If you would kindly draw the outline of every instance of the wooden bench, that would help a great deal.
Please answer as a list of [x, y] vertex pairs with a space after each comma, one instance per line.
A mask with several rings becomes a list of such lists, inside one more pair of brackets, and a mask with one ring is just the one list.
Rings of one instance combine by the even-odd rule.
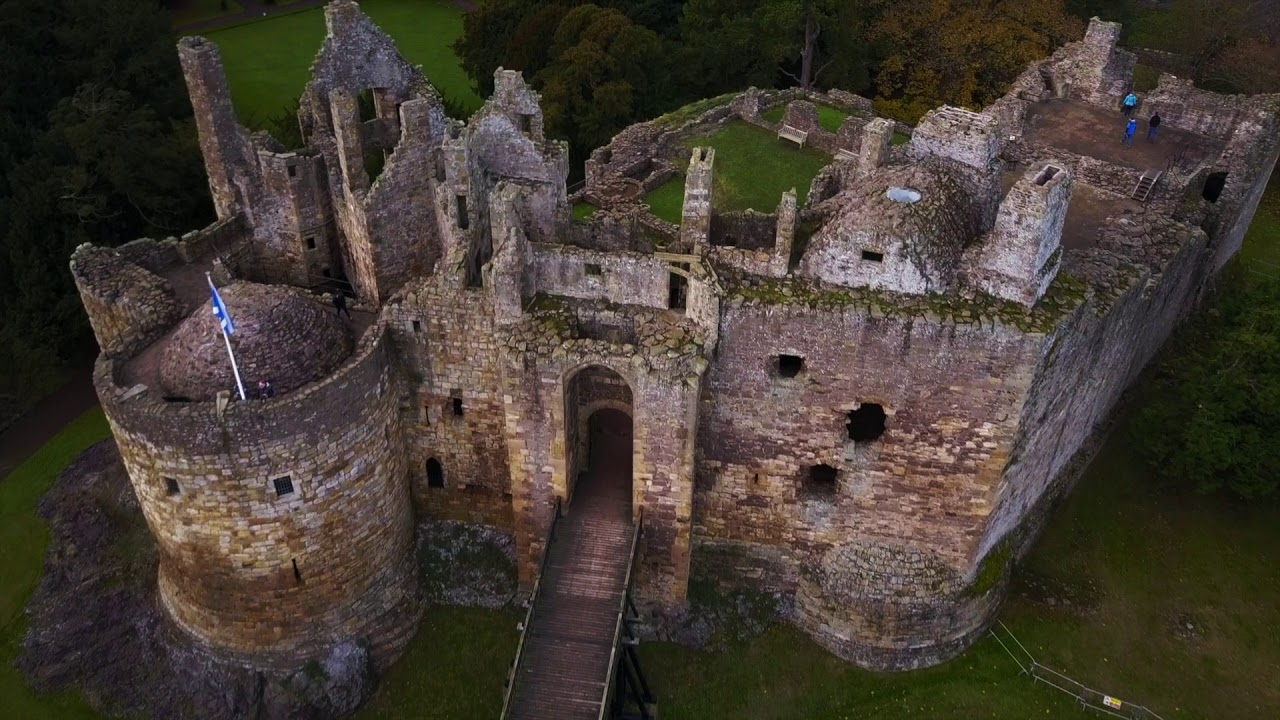
[[791, 126], [784, 124], [778, 132], [777, 137], [795, 142], [802, 147], [807, 139], [807, 133]]

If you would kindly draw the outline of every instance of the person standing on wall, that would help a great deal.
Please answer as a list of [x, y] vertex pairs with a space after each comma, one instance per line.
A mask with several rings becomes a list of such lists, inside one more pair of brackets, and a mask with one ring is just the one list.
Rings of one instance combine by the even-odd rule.
[[1137, 128], [1137, 120], [1134, 118], [1130, 118], [1127, 124], [1124, 136], [1123, 142], [1127, 147], [1132, 147], [1133, 143], [1133, 139]]
[[1122, 103], [1122, 110], [1125, 117], [1130, 117], [1137, 105], [1138, 100], [1135, 94], [1131, 92], [1124, 99]]
[[1153, 143], [1154, 143], [1156, 138], [1158, 129], [1162, 121], [1158, 113], [1158, 112], [1152, 114], [1148, 123], [1149, 127], [1147, 135], [1147, 141]]
[[350, 319], [351, 315], [346, 302], [345, 294], [340, 290], [335, 290], [332, 296], [332, 302], [336, 310], [336, 314], [340, 316], [345, 312], [348, 318]]

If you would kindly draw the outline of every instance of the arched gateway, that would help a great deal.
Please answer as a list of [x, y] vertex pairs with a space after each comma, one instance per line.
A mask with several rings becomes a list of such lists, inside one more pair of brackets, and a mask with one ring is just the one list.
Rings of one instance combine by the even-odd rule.
[[625, 513], [625, 517], [631, 517], [633, 489], [632, 474], [634, 464], [633, 421], [634, 415], [633, 394], [626, 380], [615, 371], [601, 366], [589, 366], [576, 371], [565, 384], [565, 438], [567, 499], [570, 505], [582, 506], [586, 502], [606, 502], [611, 509]]

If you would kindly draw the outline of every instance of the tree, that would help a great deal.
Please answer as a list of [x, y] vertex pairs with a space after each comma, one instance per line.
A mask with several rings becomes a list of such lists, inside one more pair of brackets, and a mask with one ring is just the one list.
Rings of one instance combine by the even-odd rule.
[[1061, 0], [1020, 0], [1016, 2], [991, 2], [986, 0], [880, 0], [882, 10], [871, 31], [887, 51], [874, 80], [884, 111], [912, 123], [929, 109], [943, 103], [976, 108], [992, 103], [1006, 91], [1008, 84], [1031, 62], [1043, 58], [1064, 42], [1082, 37], [1082, 22], [1066, 14]]
[[1183, 330], [1174, 350], [1159, 362], [1150, 391], [1150, 401], [1135, 418], [1132, 434], [1156, 476], [1206, 493], [1224, 490], [1246, 500], [1274, 495], [1280, 486], [1280, 388], [1280, 280], [1242, 273], [1238, 267], [1221, 301]]
[[59, 366], [84, 361], [95, 349], [68, 267], [70, 252], [83, 241], [113, 246], [144, 235], [169, 236], [206, 223], [212, 215], [189, 105], [173, 45], [168, 16], [156, 5], [125, 0], [8, 0], [0, 5], [0, 76], [0, 187], [0, 333], [0, 383], [25, 393], [43, 385]]

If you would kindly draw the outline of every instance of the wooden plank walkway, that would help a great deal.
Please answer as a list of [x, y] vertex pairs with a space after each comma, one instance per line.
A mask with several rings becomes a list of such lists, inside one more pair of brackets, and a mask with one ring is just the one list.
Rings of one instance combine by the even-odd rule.
[[630, 503], [630, 468], [613, 468], [582, 478], [568, 514], [560, 520], [548, 557], [541, 592], [525, 639], [526, 645], [515, 676], [508, 718], [523, 720], [594, 720], [599, 717], [609, 672], [619, 607], [623, 598], [633, 532]]

